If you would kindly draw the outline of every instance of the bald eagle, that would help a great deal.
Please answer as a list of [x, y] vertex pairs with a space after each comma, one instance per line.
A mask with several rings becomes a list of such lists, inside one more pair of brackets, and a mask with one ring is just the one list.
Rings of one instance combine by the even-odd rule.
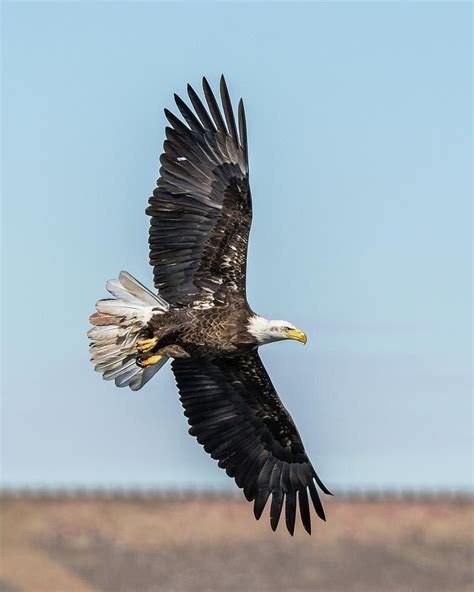
[[258, 354], [259, 346], [276, 341], [290, 339], [306, 343], [306, 335], [289, 321], [265, 319], [253, 312], [246, 299], [247, 248], [252, 217], [252, 202], [249, 183], [246, 121], [243, 102], [239, 102], [236, 122], [225, 79], [220, 77], [221, 110], [207, 80], [203, 78], [203, 91], [207, 108], [191, 86], [186, 88], [192, 108], [178, 96], [174, 97], [181, 119], [165, 108], [168, 122], [158, 181], [146, 211], [151, 218], [149, 236], [150, 262], [153, 267], [155, 294], [126, 272], [121, 272], [118, 279], [107, 282], [107, 289], [113, 298], [99, 300], [90, 319], [93, 326], [88, 332], [93, 363], [105, 380], [114, 380], [117, 386], [138, 390], [170, 359], [190, 433], [242, 489], [247, 500], [254, 501], [254, 515], [259, 519], [271, 494], [270, 525], [276, 530], [284, 505], [287, 530], [293, 535], [298, 505], [303, 527], [311, 534], [310, 498], [318, 516], [326, 520], [316, 485], [327, 494], [331, 494], [321, 481], [308, 458], [293, 420], [281, 401]]

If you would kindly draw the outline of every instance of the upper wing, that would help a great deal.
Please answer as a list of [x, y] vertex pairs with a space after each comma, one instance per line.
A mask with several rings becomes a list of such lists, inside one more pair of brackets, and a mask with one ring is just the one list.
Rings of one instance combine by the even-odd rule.
[[308, 489], [317, 514], [324, 520], [325, 516], [314, 480], [325, 493], [330, 493], [319, 479], [307, 456], [293, 420], [281, 402], [257, 353], [253, 352], [235, 357], [188, 359], [175, 359], [172, 364], [185, 414], [191, 427], [189, 433], [197, 438], [204, 448], [237, 483], [249, 501], [254, 500], [254, 511], [256, 518], [260, 518], [270, 494], [272, 495], [270, 519], [273, 530], [277, 527], [285, 496], [286, 524], [289, 532], [293, 534], [297, 509], [297, 495], [303, 524], [307, 532], [311, 533], [311, 522], [307, 491]]
[[207, 81], [203, 78], [203, 88], [208, 107], [207, 111], [194, 89], [188, 85], [189, 98], [197, 115], [175, 94], [175, 101], [187, 125], [166, 109], [165, 113], [172, 127], [167, 127], [163, 153], [160, 158], [160, 176], [146, 212], [151, 218], [149, 241], [150, 249], [150, 262], [154, 269], [154, 282], [164, 299], [175, 305], [211, 306], [223, 302], [227, 293], [237, 293], [245, 299], [245, 284], [247, 249], [252, 213], [248, 174], [247, 136], [244, 108], [241, 100], [238, 107], [238, 132], [225, 80], [221, 77], [220, 90], [224, 113], [223, 117]]

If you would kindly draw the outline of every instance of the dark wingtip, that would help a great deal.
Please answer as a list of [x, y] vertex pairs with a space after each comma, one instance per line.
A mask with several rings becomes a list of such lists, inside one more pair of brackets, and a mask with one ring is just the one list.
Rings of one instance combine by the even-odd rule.
[[257, 505], [258, 504], [254, 503], [253, 510], [255, 518], [258, 521], [261, 517], [264, 508], [262, 507], [257, 507]]
[[243, 491], [244, 496], [247, 501], [250, 502], [254, 500], [254, 497], [253, 492], [248, 490], [244, 488]]
[[272, 496], [270, 512], [270, 524], [273, 531], [276, 530], [279, 523], [284, 502], [284, 495], [281, 491], [277, 490], [272, 492]]
[[254, 504], [254, 514], [256, 519], [259, 520], [267, 503], [270, 492], [263, 489], [258, 492], [255, 499]]
[[286, 495], [285, 512], [285, 520], [288, 531], [293, 536], [295, 528], [297, 507], [296, 491], [288, 491]]
[[[208, 130], [215, 131], [215, 128], [210, 116], [208, 113], [201, 100], [192, 86], [189, 83], [187, 86], [187, 92], [196, 113], [200, 120], [202, 125]], [[203, 87], [206, 88], [207, 81], [204, 76], [203, 81]]]
[[218, 131], [227, 134], [225, 123], [213, 92], [208, 82], [206, 77], [204, 76], [202, 80], [202, 84], [205, 98], [207, 102], [209, 110], [211, 114]]
[[204, 89], [209, 89], [210, 91], [210, 86], [208, 81], [205, 75], [204, 77], [203, 75], [202, 80], [202, 85]]
[[317, 475], [316, 475], [315, 479], [317, 484], [323, 493], [330, 496], [334, 496], [335, 494], [328, 489], [322, 482]]
[[221, 74], [220, 79], [220, 85], [221, 89], [223, 88], [227, 89], [227, 86], [226, 81], [224, 75], [225, 74]]
[[188, 96], [194, 95], [196, 94], [194, 89], [192, 85], [189, 83], [188, 83], [186, 88], [187, 90]]
[[239, 129], [240, 143], [243, 149], [245, 157], [245, 160], [248, 166], [248, 145], [246, 123], [246, 117], [245, 112], [244, 103], [241, 97], [238, 104], [238, 119]]
[[308, 485], [310, 496], [312, 500], [315, 510], [317, 514], [321, 520], [326, 521], [325, 513], [315, 485], [313, 481], [311, 480]]
[[174, 93], [174, 100], [179, 109], [180, 105], [183, 105], [184, 103], [183, 99], [176, 93]]
[[321, 480], [315, 470], [313, 468], [313, 476], [316, 481], [317, 484], [322, 491], [327, 495], [333, 496], [334, 495], [324, 484]]
[[228, 132], [231, 137], [235, 139], [236, 145], [239, 141], [236, 123], [231, 100], [227, 85], [225, 79], [223, 75], [221, 75], [220, 84], [220, 88], [221, 100], [224, 111], [225, 118]]
[[193, 86], [189, 83], [187, 85], [187, 91], [188, 95], [192, 102], [197, 98], [198, 98], [198, 96]]
[[300, 514], [301, 520], [306, 531], [311, 536], [311, 519], [307, 489], [301, 489], [298, 493], [298, 498], [300, 510]]

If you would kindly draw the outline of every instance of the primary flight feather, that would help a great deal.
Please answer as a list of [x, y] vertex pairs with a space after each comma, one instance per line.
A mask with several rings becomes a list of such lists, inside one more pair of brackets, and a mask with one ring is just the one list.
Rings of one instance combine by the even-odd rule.
[[275, 531], [284, 506], [286, 527], [293, 535], [298, 506], [304, 528], [311, 533], [310, 498], [319, 518], [326, 519], [316, 486], [329, 494], [309, 461], [294, 422], [278, 396], [258, 354], [259, 345], [285, 339], [293, 339], [306, 343], [306, 335], [289, 322], [267, 320], [252, 311], [246, 299], [247, 248], [252, 217], [252, 202], [249, 184], [246, 122], [243, 101], [239, 102], [236, 122], [226, 82], [222, 76], [220, 83], [222, 111], [207, 81], [202, 79], [206, 106], [190, 85], [187, 90], [192, 108], [175, 94], [175, 100], [182, 119], [165, 109], [168, 122], [159, 178], [146, 212], [151, 218], [149, 238], [150, 257], [157, 294], [150, 291], [128, 273], [121, 272], [118, 280], [110, 280], [106, 285], [113, 298], [98, 301], [89, 332], [92, 360], [105, 379], [114, 380], [117, 386], [139, 390], [170, 358], [185, 414], [191, 427], [189, 431], [254, 503], [254, 514], [259, 519], [271, 495], [270, 524]]

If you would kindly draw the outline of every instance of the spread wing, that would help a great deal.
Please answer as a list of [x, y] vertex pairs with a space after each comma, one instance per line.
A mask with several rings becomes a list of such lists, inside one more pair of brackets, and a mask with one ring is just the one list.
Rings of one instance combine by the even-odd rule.
[[254, 500], [254, 515], [259, 519], [271, 493], [270, 519], [272, 530], [276, 529], [284, 504], [287, 528], [293, 535], [298, 503], [302, 522], [307, 532], [311, 533], [311, 523], [308, 490], [317, 515], [325, 521], [323, 508], [316, 488], [315, 481], [326, 494], [330, 493], [319, 479], [306, 454], [295, 424], [279, 398], [257, 353], [253, 353], [232, 357], [189, 359], [175, 359], [172, 364], [185, 414], [191, 427], [189, 431], [202, 445], [244, 492], [249, 501]]
[[193, 89], [188, 84], [188, 95], [195, 112], [175, 94], [175, 100], [184, 122], [166, 109], [165, 113], [172, 127], [167, 127], [159, 179], [146, 211], [151, 217], [149, 240], [150, 262], [154, 269], [154, 282], [162, 297], [175, 306], [211, 306], [225, 302], [229, 296], [245, 297], [247, 247], [252, 213], [248, 174], [247, 138], [244, 108], [241, 100], [238, 107], [238, 132], [226, 83], [222, 76], [220, 86], [224, 117], [206, 79], [202, 79], [207, 110]]

